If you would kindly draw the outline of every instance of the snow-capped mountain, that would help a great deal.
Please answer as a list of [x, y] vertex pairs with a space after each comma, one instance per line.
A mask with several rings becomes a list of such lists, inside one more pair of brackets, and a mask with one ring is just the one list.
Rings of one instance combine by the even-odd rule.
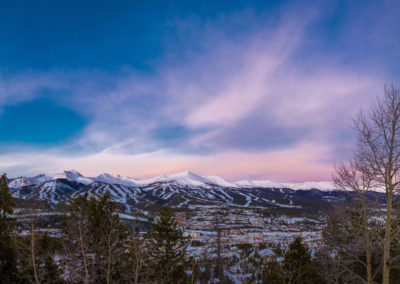
[[42, 174], [32, 177], [19, 177], [11, 180], [8, 185], [9, 185], [10, 188], [19, 188], [30, 185], [40, 184], [40, 183], [54, 179], [53, 177], [45, 175], [46, 174]]
[[306, 190], [317, 189], [322, 191], [326, 191], [337, 190], [337, 187], [331, 182], [314, 182], [292, 183], [278, 183], [267, 180], [256, 180], [250, 181], [246, 180], [235, 182], [235, 184], [241, 187], [248, 188], [260, 187], [263, 188], [289, 188], [295, 190]]
[[162, 175], [154, 178], [142, 180], [136, 180], [136, 183], [143, 185], [147, 185], [151, 184], [155, 182], [168, 182], [181, 185], [182, 186], [204, 187], [206, 188], [212, 186], [231, 187], [236, 187], [236, 185], [228, 182], [222, 178], [214, 176], [206, 177], [201, 176], [196, 174], [189, 171], [184, 171], [178, 173], [167, 175]]
[[93, 182], [93, 180], [89, 178], [83, 177], [78, 171], [74, 170], [69, 170], [71, 171], [65, 171], [61, 173], [51, 174], [53, 175], [40, 174], [36, 176], [32, 177], [19, 177], [11, 180], [8, 184], [10, 188], [19, 188], [30, 185], [36, 185], [45, 182], [60, 179], [66, 179], [72, 181], [73, 181], [84, 184], [89, 184]]
[[139, 184], [134, 181], [136, 180], [126, 177], [114, 176], [108, 173], [104, 173], [100, 175], [90, 179], [93, 181], [101, 182], [111, 184], [119, 184], [129, 186], [138, 186]]
[[306, 206], [326, 206], [336, 201], [343, 201], [348, 197], [348, 193], [337, 189], [331, 182], [279, 183], [266, 180], [229, 182], [218, 176], [201, 176], [188, 171], [167, 175], [163, 175], [148, 179], [136, 179], [128, 177], [117, 176], [105, 173], [95, 177], [86, 177], [74, 170], [55, 174], [49, 175], [42, 174], [34, 177], [21, 177], [9, 180], [9, 186], [15, 198], [37, 200], [42, 200], [53, 205], [63, 201], [67, 201], [85, 192], [97, 196], [109, 191], [113, 199], [120, 204], [126, 211], [130, 211], [133, 206], [143, 206], [168, 204], [175, 207], [183, 207], [198, 204], [223, 204], [231, 206], [251, 207], [298, 208]]
[[325, 190], [335, 190], [335, 186], [330, 182], [315, 182], [293, 183], [278, 183], [267, 180], [245, 180], [234, 182], [230, 182], [218, 176], [201, 176], [191, 172], [187, 171], [166, 175], [161, 175], [153, 178], [145, 179], [136, 179], [128, 177], [116, 176], [108, 173], [104, 173], [95, 177], [85, 177], [76, 170], [71, 170], [49, 175], [41, 174], [34, 177], [21, 177], [12, 179], [8, 186], [11, 188], [19, 188], [25, 186], [39, 184], [43, 182], [60, 179], [65, 179], [87, 185], [95, 182], [99, 182], [111, 184], [116, 184], [135, 187], [146, 186], [157, 182], [172, 183], [183, 186], [202, 187], [208, 188], [214, 186], [238, 188], [287, 188], [295, 190], [303, 189], [304, 190], [314, 189]]
[[69, 170], [71, 171], [64, 171], [63, 173], [52, 175], [52, 178], [53, 180], [58, 179], [66, 179], [72, 181], [73, 181], [84, 184], [89, 184], [93, 182], [93, 179], [82, 176], [78, 171], [74, 170]]

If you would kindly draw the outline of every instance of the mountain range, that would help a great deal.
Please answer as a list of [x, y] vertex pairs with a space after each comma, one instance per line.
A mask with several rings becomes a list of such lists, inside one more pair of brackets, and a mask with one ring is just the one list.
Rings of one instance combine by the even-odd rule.
[[336, 188], [332, 182], [277, 183], [267, 180], [245, 180], [234, 182], [229, 182], [218, 176], [201, 176], [188, 171], [167, 175], [163, 175], [148, 179], [136, 179], [128, 177], [117, 176], [105, 173], [95, 177], [86, 177], [75, 170], [64, 171], [64, 172], [50, 175], [42, 174], [32, 177], [20, 177], [8, 180], [9, 186], [14, 197], [18, 199], [37, 200], [46, 202], [49, 206], [55, 206], [86, 192], [90, 195], [100, 195], [108, 191], [123, 211], [130, 212], [132, 207], [146, 207], [167, 204], [173, 207], [183, 208], [194, 205], [209, 205], [214, 204], [243, 207], [282, 208], [293, 208], [314, 207], [323, 208], [337, 202], [349, 199], [349, 193]]

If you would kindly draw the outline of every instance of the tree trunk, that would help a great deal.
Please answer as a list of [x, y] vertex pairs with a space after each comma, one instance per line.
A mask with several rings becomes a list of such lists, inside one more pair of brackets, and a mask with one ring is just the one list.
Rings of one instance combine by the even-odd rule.
[[35, 281], [36, 284], [38, 284], [40, 283], [37, 272], [35, 257], [35, 253], [34, 236], [34, 221], [32, 221], [31, 228], [31, 251], [32, 263], [34, 275]]
[[84, 247], [83, 237], [84, 237], [81, 229], [82, 225], [83, 224], [78, 224], [79, 234], [78, 238], [79, 240], [81, 253], [83, 258], [83, 264], [85, 272], [84, 281], [82, 281], [86, 284], [90, 283], [89, 282], [89, 278], [88, 263], [87, 258], [86, 251]]
[[367, 274], [367, 282], [368, 284], [372, 284], [373, 283], [372, 274], [372, 249], [371, 240], [368, 223], [369, 221], [369, 217], [368, 210], [364, 206], [368, 206], [364, 195], [363, 197], [363, 207], [364, 205], [363, 212], [363, 225], [365, 240], [366, 254]]
[[[139, 283], [139, 269], [140, 261], [138, 256], [136, 255], [135, 257], [136, 259], [135, 272], [134, 283], [137, 284]], [[135, 253], [137, 254], [137, 252]]]
[[393, 200], [392, 201], [393, 194], [391, 189], [389, 189], [389, 191], [387, 195], [386, 196], [387, 200], [386, 213], [385, 231], [384, 244], [383, 261], [382, 280], [382, 284], [389, 284], [390, 268], [390, 256], [391, 238], [392, 215], [391, 217], [392, 204]]
[[107, 263], [106, 280], [107, 284], [110, 284], [111, 278], [111, 269], [112, 255], [111, 236], [111, 232], [109, 232], [108, 237], [107, 243], [108, 247], [108, 256]]

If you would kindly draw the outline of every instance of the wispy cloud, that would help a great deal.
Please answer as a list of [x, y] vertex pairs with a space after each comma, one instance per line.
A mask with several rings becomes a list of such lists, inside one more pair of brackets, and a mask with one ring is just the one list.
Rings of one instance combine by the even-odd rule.
[[[43, 172], [55, 172], [74, 168], [86, 175], [94, 176], [105, 171], [112, 173], [138, 178], [152, 177], [160, 174], [181, 171], [189, 168], [193, 171], [205, 175], [219, 175], [231, 180], [237, 180], [249, 178], [259, 179], [267, 177], [277, 181], [303, 181], [305, 176], [310, 180], [325, 180], [330, 179], [331, 157], [330, 148], [314, 144], [304, 144], [295, 147], [273, 151], [263, 151], [255, 153], [250, 153], [239, 151], [228, 151], [221, 153], [209, 155], [201, 155], [184, 154], [170, 150], [162, 150], [134, 155], [104, 151], [90, 155], [68, 155], [55, 152], [26, 152], [1, 155], [2, 168], [7, 168], [13, 177], [21, 173], [31, 175]], [[328, 161], [320, 160], [324, 156]]]
[[[182, 38], [178, 43], [185, 52], [179, 56], [169, 42], [166, 48], [165, 60], [159, 60], [150, 72], [141, 72], [128, 68], [117, 71], [85, 70], [55, 70], [41, 73], [29, 72], [20, 75], [0, 77], [0, 106], [31, 100], [44, 96], [64, 105], [85, 116], [88, 121], [87, 126], [76, 140], [65, 145], [44, 149], [31, 147], [19, 148], [0, 155], [0, 168], [12, 175], [60, 170], [64, 168], [76, 168], [91, 176], [105, 171], [137, 177], [144, 177], [177, 170], [190, 169], [201, 174], [219, 174], [231, 179], [251, 177], [275, 179], [279, 181], [293, 181], [330, 179], [331, 162], [350, 149], [352, 137], [349, 131], [350, 120], [357, 110], [382, 89], [384, 79], [372, 68], [332, 59], [330, 55], [308, 49], [308, 45], [316, 46], [315, 27], [321, 23], [322, 7], [310, 9], [284, 6], [271, 20], [266, 14], [248, 11], [231, 15], [222, 15], [212, 20], [189, 18], [172, 20], [169, 27]], [[178, 139], [168, 140], [153, 133], [164, 129], [171, 137], [180, 135]], [[245, 29], [232, 36], [230, 25]], [[340, 54], [335, 54], [335, 59], [340, 58]]]

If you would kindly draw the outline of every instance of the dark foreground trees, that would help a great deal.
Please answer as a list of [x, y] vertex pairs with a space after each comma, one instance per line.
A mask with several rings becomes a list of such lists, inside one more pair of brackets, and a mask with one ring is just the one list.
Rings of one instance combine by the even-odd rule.
[[55, 260], [56, 250], [59, 249], [59, 241], [55, 238], [50, 237], [47, 233], [39, 234], [32, 231], [28, 237], [16, 237], [16, 245], [18, 253], [18, 274], [21, 283], [63, 283], [61, 276], [62, 271], [58, 264]]
[[90, 240], [91, 236], [89, 234], [90, 229], [89, 226], [89, 204], [88, 195], [87, 194], [76, 197], [75, 200], [68, 206], [68, 215], [63, 219], [62, 234], [62, 239], [65, 255], [66, 256], [65, 263], [66, 268], [70, 271], [69, 276], [72, 281], [88, 283], [95, 271], [94, 260], [92, 257], [92, 253], [90, 245], [91, 241]]
[[272, 257], [265, 263], [262, 277], [263, 283], [280, 284], [289, 283], [291, 284], [324, 283], [320, 275], [320, 264], [311, 255], [311, 251], [301, 238], [297, 237], [289, 245], [282, 258]]
[[345, 208], [338, 209], [328, 217], [327, 225], [323, 232], [324, 243], [319, 252], [320, 261], [325, 264], [325, 280], [335, 279], [343, 283], [378, 283], [381, 276], [380, 272], [381, 268], [381, 258], [382, 254], [380, 250], [381, 240], [378, 234], [381, 234], [383, 227], [374, 217], [376, 212], [371, 208], [358, 202], [352, 206]]
[[182, 230], [178, 225], [170, 208], [163, 206], [148, 236], [145, 238], [135, 231], [131, 232], [121, 225], [117, 212], [116, 204], [111, 199], [111, 195], [107, 192], [99, 198], [93, 197], [89, 198], [87, 194], [79, 196], [68, 206], [68, 214], [64, 220], [62, 230], [62, 237], [65, 255], [64, 268], [69, 278], [73, 282], [90, 283], [94, 282], [105, 283], [186, 283], [187, 278], [185, 270], [186, 260], [185, 248], [187, 243]]
[[147, 247], [150, 258], [151, 271], [155, 281], [158, 283], [185, 283], [186, 279], [185, 267], [186, 265], [186, 252], [187, 240], [183, 235], [183, 231], [179, 226], [170, 208], [168, 207], [162, 207], [150, 233]]
[[94, 198], [90, 199], [89, 206], [89, 232], [90, 240], [89, 244], [94, 255], [96, 270], [94, 281], [104, 282], [108, 284], [112, 282], [120, 282], [122, 269], [121, 256], [124, 252], [127, 235], [127, 230], [120, 222], [119, 217], [116, 211], [117, 210], [116, 203], [112, 199], [110, 193], [107, 192], [97, 200]]
[[47, 234], [38, 234], [34, 232], [34, 220], [32, 220], [31, 233], [27, 236], [22, 237], [17, 235], [15, 229], [15, 220], [9, 216], [13, 213], [13, 209], [15, 203], [10, 193], [7, 182], [6, 176], [4, 173], [0, 179], [0, 283], [62, 283], [60, 267], [56, 263], [54, 259], [56, 247], [54, 238], [50, 238]]
[[0, 178], [0, 283], [14, 283], [18, 280], [17, 269], [17, 263], [16, 252], [11, 233], [14, 230], [15, 221], [8, 216], [13, 213], [14, 201], [9, 191], [6, 176], [4, 173]]
[[87, 283], [95, 281], [107, 283], [121, 281], [121, 271], [122, 267], [121, 258], [125, 249], [125, 242], [127, 235], [127, 231], [120, 223], [118, 215], [116, 211], [116, 204], [111, 199], [111, 195], [107, 192], [99, 198], [92, 197], [89, 199], [87, 194], [78, 197], [72, 202], [68, 208], [69, 215], [65, 217], [62, 229], [62, 239], [66, 256], [65, 261], [65, 267], [71, 280], [73, 281]]
[[[400, 255], [393, 255], [393, 249], [398, 246], [398, 241], [400, 234], [400, 228], [396, 220], [400, 189], [400, 90], [392, 86], [384, 89], [384, 96], [375, 100], [368, 112], [360, 112], [355, 121], [354, 127], [358, 135], [358, 139], [354, 155], [347, 163], [343, 163], [338, 166], [334, 177], [336, 184], [346, 190], [352, 190], [358, 195], [359, 199], [357, 214], [359, 219], [351, 224], [359, 238], [358, 252], [353, 247], [351, 251], [345, 250], [353, 255], [353, 261], [358, 257], [358, 263], [366, 268], [361, 274], [349, 265], [343, 267], [351, 274], [363, 283], [372, 283], [376, 280], [376, 276], [380, 275], [382, 284], [389, 284], [392, 270], [399, 267]], [[371, 189], [382, 189], [386, 195], [384, 206], [373, 206], [374, 202], [366, 198], [366, 192]], [[381, 259], [377, 264], [375, 259], [375, 255], [380, 255]], [[376, 226], [382, 226], [382, 230], [377, 234], [377, 230]], [[373, 217], [377, 222], [374, 222]]]
[[183, 235], [183, 231], [178, 225], [173, 213], [169, 207], [163, 207], [147, 236], [142, 235], [135, 231], [129, 231], [120, 221], [116, 205], [108, 192], [101, 196], [93, 196], [89, 198], [88, 193], [75, 197], [67, 207], [67, 213], [63, 218], [60, 238], [52, 237], [45, 233], [37, 232], [35, 225], [35, 215], [32, 211], [28, 234], [19, 235], [15, 228], [15, 222], [11, 215], [13, 213], [14, 201], [8, 188], [6, 176], [0, 177], [0, 283], [64, 283], [66, 280], [71, 283], [184, 283], [190, 282], [195, 283], [198, 273], [193, 273], [189, 278], [186, 271], [196, 267], [195, 262], [188, 263], [186, 255], [187, 240]]

